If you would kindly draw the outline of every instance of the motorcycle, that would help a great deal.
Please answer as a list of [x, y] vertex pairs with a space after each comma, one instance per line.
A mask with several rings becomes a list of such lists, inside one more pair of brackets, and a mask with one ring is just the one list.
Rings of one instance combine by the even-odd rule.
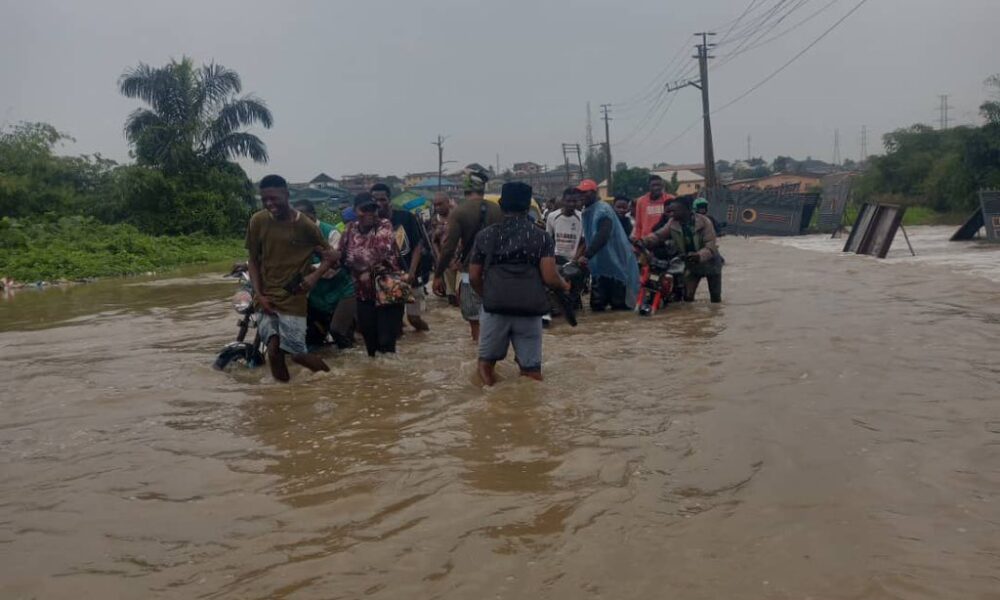
[[640, 258], [640, 290], [636, 305], [636, 310], [640, 316], [651, 316], [669, 303], [683, 301], [686, 292], [684, 283], [685, 261], [671, 241], [662, 248], [652, 252], [640, 242], [635, 245]]
[[[220, 351], [213, 365], [216, 370], [224, 370], [233, 365], [241, 365], [248, 368], [258, 367], [265, 363], [265, 349], [264, 344], [257, 329], [257, 313], [254, 306], [253, 287], [250, 280], [247, 265], [243, 263], [237, 263], [226, 277], [239, 278], [240, 288], [233, 296], [231, 300], [232, 307], [240, 316], [236, 341], [229, 343]], [[253, 341], [249, 344], [245, 340], [251, 328], [255, 330]]]

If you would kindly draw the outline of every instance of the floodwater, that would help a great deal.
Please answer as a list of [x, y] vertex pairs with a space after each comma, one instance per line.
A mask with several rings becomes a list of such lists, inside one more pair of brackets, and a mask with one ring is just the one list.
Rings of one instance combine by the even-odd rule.
[[291, 385], [276, 384], [262, 371], [223, 374], [211, 370], [212, 355], [235, 334], [235, 315], [226, 304], [234, 286], [214, 269], [17, 295], [0, 306], [0, 598], [465, 599], [1000, 598], [1000, 247], [945, 244], [948, 230], [929, 228], [910, 231], [918, 257], [909, 259], [901, 236], [889, 261], [837, 254], [841, 241], [817, 237], [776, 240], [725, 239], [725, 304], [674, 307], [647, 321], [633, 315], [584, 315], [579, 328], [560, 327], [546, 335], [546, 383], [519, 381], [509, 363], [500, 369], [506, 380], [486, 393], [474, 384], [474, 349], [456, 312], [435, 304], [428, 335], [407, 334], [398, 359], [369, 360], [358, 351], [329, 355], [332, 373], [312, 375], [295, 369]]

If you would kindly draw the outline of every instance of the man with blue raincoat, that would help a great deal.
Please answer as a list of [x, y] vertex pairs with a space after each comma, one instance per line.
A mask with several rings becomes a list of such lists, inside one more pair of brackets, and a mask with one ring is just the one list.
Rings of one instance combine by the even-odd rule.
[[582, 215], [585, 251], [578, 261], [581, 266], [588, 268], [591, 274], [591, 288], [590, 305], [592, 311], [617, 310], [633, 310], [639, 291], [639, 269], [631, 244], [615, 212], [607, 203], [600, 201], [597, 195], [598, 185], [592, 180], [582, 180], [576, 189], [580, 192], [584, 208]]

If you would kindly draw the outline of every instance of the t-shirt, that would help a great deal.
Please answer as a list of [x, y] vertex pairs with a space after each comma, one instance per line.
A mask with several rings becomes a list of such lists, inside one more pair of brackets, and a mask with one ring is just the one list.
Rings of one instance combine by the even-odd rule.
[[[332, 313], [341, 300], [348, 297], [354, 296], [354, 284], [351, 276], [347, 269], [343, 268], [329, 270], [322, 276], [308, 295], [308, 305], [312, 308], [327, 313]], [[319, 222], [319, 226], [322, 233], [327, 239], [331, 247], [338, 247], [342, 233], [333, 226], [324, 222]], [[314, 255], [313, 264], [321, 262], [318, 256]]]
[[407, 210], [392, 210], [391, 221], [401, 259], [402, 268], [408, 272], [410, 265], [410, 260], [417, 246], [422, 245], [426, 246], [420, 227], [414, 215]]
[[[467, 267], [475, 237], [483, 227], [500, 222], [502, 217], [498, 204], [485, 200], [466, 200], [452, 210], [449, 216], [446, 236], [436, 270], [438, 275], [442, 275], [450, 266], [457, 249], [462, 248], [460, 256], [463, 268]], [[484, 214], [482, 210], [484, 205], [486, 209]]]
[[582, 222], [579, 212], [575, 211], [572, 215], [567, 215], [560, 211], [551, 213], [548, 218], [546, 225], [547, 232], [553, 236], [555, 245], [555, 255], [570, 260], [574, 259], [583, 234]]
[[277, 312], [297, 316], [305, 316], [307, 312], [307, 294], [292, 295], [284, 288], [299, 275], [306, 276], [316, 246], [328, 247], [328, 243], [316, 224], [296, 211], [291, 221], [279, 221], [266, 210], [261, 210], [253, 215], [247, 228], [246, 247], [250, 256], [259, 266], [261, 281], [260, 286], [264, 294], [268, 296]]
[[642, 238], [647, 236], [653, 231], [655, 226], [664, 214], [666, 204], [675, 197], [667, 193], [663, 193], [658, 200], [652, 200], [649, 194], [644, 195], [637, 200], [636, 207], [635, 227], [633, 235], [638, 238]]
[[476, 237], [470, 260], [472, 264], [485, 265], [488, 252], [491, 248], [493, 253], [491, 264], [528, 264], [537, 265], [542, 258], [555, 256], [555, 243], [552, 236], [536, 227], [526, 216], [505, 218], [502, 222], [483, 229]]
[[632, 217], [628, 215], [618, 215], [619, 222], [620, 222], [626, 234], [626, 235], [630, 236], [632, 232], [634, 227], [634, 223]]

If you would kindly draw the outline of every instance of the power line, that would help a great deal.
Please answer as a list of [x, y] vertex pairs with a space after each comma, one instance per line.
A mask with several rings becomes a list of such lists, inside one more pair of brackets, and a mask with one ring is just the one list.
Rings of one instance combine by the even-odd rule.
[[[792, 32], [804, 25], [843, 0], [831, 0], [817, 10], [788, 28], [773, 36], [765, 40], [745, 48], [738, 54], [742, 54], [759, 48], [779, 39]], [[716, 68], [718, 68], [736, 58], [739, 55], [732, 55], [724, 59]]]
[[785, 12], [769, 23], [765, 22], [760, 25], [760, 29], [747, 35], [737, 48], [725, 56], [719, 66], [721, 66], [731, 61], [748, 50], [765, 36], [772, 31], [793, 13], [804, 6], [810, 0], [798, 0], [798, 3], [792, 6]]
[[767, 83], [796, 61], [831, 33], [835, 29], [868, 2], [868, 0], [861, 0], [852, 9], [826, 30], [815, 40], [794, 56], [780, 67], [765, 78], [729, 102], [716, 109], [713, 113], [717, 113], [735, 104], [755, 91]]

